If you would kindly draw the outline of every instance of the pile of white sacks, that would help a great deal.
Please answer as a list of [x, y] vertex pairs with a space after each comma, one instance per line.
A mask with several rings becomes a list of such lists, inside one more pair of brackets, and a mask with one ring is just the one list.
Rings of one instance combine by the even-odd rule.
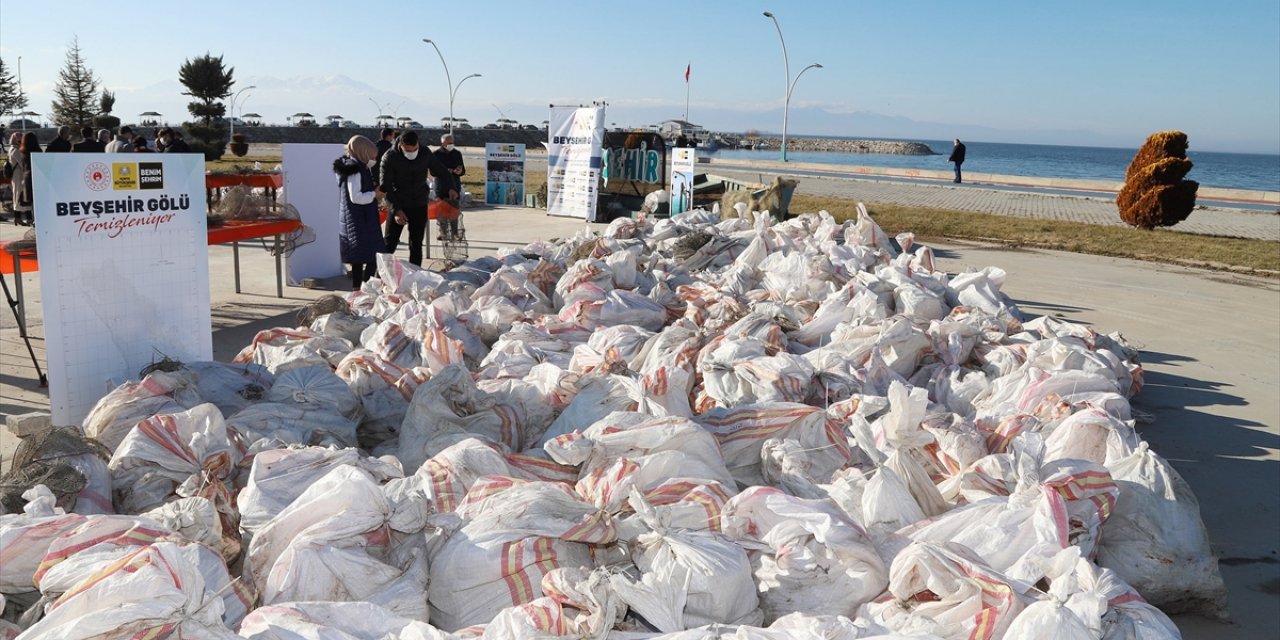
[[[322, 316], [309, 326], [262, 331], [232, 364], [197, 362], [120, 386], [100, 401], [82, 428], [114, 453], [107, 464], [90, 455], [77, 463], [89, 482], [76, 501], [59, 504], [42, 485], [28, 492], [26, 512], [0, 517], [0, 590], [8, 600], [3, 632], [33, 639], [168, 637], [228, 639], [658, 638], [685, 639], [1024, 638], [1159, 639], [1180, 637], [1165, 612], [1224, 614], [1225, 594], [1193, 495], [1175, 471], [1136, 435], [1128, 399], [1142, 387], [1142, 369], [1124, 339], [1044, 316], [1025, 323], [1000, 289], [1005, 274], [997, 268], [948, 275], [906, 233], [892, 242], [867, 215], [839, 224], [824, 212], [771, 225], [768, 218], [724, 220], [699, 210], [678, 220], [614, 222], [604, 234], [531, 245], [438, 274], [385, 258], [376, 278], [348, 297], [350, 311]], [[706, 235], [691, 256], [687, 239]]]

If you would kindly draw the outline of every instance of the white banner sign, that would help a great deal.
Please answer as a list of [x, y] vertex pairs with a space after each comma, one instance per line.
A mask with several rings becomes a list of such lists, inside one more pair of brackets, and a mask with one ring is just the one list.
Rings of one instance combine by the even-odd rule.
[[548, 172], [548, 214], [578, 217], [590, 220], [594, 217], [597, 203], [602, 153], [604, 108], [599, 106], [587, 107], [553, 107], [549, 126]]
[[290, 283], [296, 285], [308, 278], [322, 279], [342, 275], [343, 269], [339, 249], [339, 227], [338, 198], [339, 190], [333, 168], [334, 161], [345, 153], [342, 144], [287, 143], [282, 145], [284, 193], [284, 201], [297, 208], [302, 223], [314, 232], [314, 241], [297, 247], [286, 259], [288, 279]]
[[674, 216], [692, 209], [693, 186], [695, 163], [695, 148], [689, 147], [673, 148], [670, 178], [670, 215]]
[[525, 144], [486, 143], [486, 170], [485, 203], [491, 205], [510, 205], [523, 206], [525, 197]]
[[197, 154], [40, 154], [33, 155], [33, 188], [52, 422], [61, 426], [81, 424], [96, 402], [108, 392], [111, 382], [137, 378], [141, 369], [165, 357], [181, 361], [211, 360], [212, 354], [204, 157]]

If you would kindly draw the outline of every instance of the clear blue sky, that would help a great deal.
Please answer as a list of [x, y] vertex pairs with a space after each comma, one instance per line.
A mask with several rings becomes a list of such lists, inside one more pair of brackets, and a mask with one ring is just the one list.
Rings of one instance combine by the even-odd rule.
[[423, 36], [438, 42], [455, 79], [481, 72], [459, 90], [454, 113], [480, 124], [505, 115], [532, 123], [546, 118], [546, 105], [608, 99], [610, 121], [638, 126], [685, 113], [684, 65], [692, 63], [689, 119], [712, 128], [779, 130], [785, 77], [777, 34], [762, 10], [776, 13], [786, 39], [793, 74], [812, 61], [824, 65], [804, 75], [792, 97], [791, 133], [890, 136], [912, 132], [912, 122], [949, 124], [973, 137], [1058, 143], [1072, 140], [1135, 147], [1150, 132], [1173, 127], [1188, 132], [1194, 149], [1280, 153], [1280, 2], [1273, 0], [1226, 2], [1029, 2], [686, 1], [612, 2], [564, 1], [380, 2], [93, 2], [0, 0], [0, 54], [12, 70], [21, 55], [23, 81], [34, 111], [47, 114], [54, 82], [68, 43], [75, 34], [90, 66], [117, 95], [118, 115], [154, 110], [180, 121], [187, 101], [175, 79], [182, 60], [207, 52], [224, 55], [242, 83], [257, 83], [245, 106], [277, 122], [298, 110], [372, 121], [375, 101], [430, 124], [448, 113], [448, 92], [440, 62]]

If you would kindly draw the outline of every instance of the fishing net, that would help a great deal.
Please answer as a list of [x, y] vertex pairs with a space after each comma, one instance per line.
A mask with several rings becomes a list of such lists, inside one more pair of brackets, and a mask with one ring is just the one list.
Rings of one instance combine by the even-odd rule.
[[308, 327], [318, 318], [333, 313], [350, 313], [350, 306], [342, 297], [330, 294], [322, 297], [300, 308], [296, 317], [298, 326]]
[[26, 501], [21, 497], [24, 492], [40, 484], [47, 486], [56, 495], [58, 505], [67, 505], [87, 485], [88, 480], [85, 475], [63, 460], [68, 458], [89, 454], [96, 455], [104, 461], [109, 461], [110, 453], [103, 445], [71, 429], [51, 429], [43, 433], [23, 438], [14, 455], [10, 472], [0, 478], [0, 503], [6, 513], [21, 512]]
[[[208, 215], [209, 226], [213, 227], [233, 221], [238, 222], [287, 219], [300, 220], [300, 214], [296, 207], [286, 203], [282, 205], [265, 193], [241, 185], [227, 188], [213, 205]], [[314, 242], [316, 238], [314, 231], [306, 225], [301, 225], [296, 231], [281, 235], [278, 251], [281, 255], [290, 256], [296, 248]], [[265, 250], [274, 255], [277, 253], [277, 246], [264, 238], [260, 240]]]

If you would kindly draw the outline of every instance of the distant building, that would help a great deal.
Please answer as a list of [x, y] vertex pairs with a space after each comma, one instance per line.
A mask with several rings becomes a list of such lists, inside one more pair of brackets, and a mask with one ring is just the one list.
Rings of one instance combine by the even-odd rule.
[[702, 138], [706, 132], [705, 128], [683, 120], [668, 120], [661, 123], [657, 126], [657, 132], [666, 139], [671, 140], [683, 135], [687, 138]]

